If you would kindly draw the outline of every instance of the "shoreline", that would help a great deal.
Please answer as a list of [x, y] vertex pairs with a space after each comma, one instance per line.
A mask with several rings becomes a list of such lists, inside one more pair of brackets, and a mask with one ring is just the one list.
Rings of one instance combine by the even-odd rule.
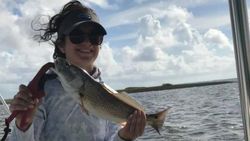
[[[115, 90], [119, 92], [134, 93], [142, 92], [155, 91], [168, 90], [173, 89], [177, 89], [193, 87], [199, 87], [203, 86], [216, 85], [230, 83], [237, 83], [237, 79], [235, 77], [234, 79], [220, 80], [212, 81], [198, 82], [192, 83], [174, 84], [167, 83], [160, 85], [156, 86], [142, 87], [128, 87], [124, 89], [123, 89]], [[9, 104], [11, 103], [12, 99], [5, 99], [6, 103]], [[2, 103], [0, 104], [1, 106], [2, 104]]]
[[140, 92], [157, 91], [173, 89], [177, 89], [193, 87], [199, 87], [203, 86], [216, 85], [230, 83], [237, 83], [237, 79], [232, 79], [228, 80], [222, 80], [212, 81], [202, 82], [188, 83], [178, 84], [174, 84], [166, 83], [158, 86], [144, 87], [128, 87], [124, 89], [116, 90], [119, 92], [135, 93]]

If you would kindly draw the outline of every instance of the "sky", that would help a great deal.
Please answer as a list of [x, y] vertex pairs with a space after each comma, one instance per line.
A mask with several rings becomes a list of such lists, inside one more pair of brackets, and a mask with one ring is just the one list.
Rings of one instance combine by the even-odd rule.
[[[228, 2], [227, 0], [184, 0], [144, 0], [81, 0], [82, 3], [96, 10], [100, 18], [102, 24], [106, 29], [108, 34], [105, 38], [98, 58], [95, 64], [102, 70], [102, 77], [106, 84], [115, 89], [122, 89], [127, 87], [150, 86], [160, 85], [164, 83], [170, 83], [175, 84], [225, 79], [237, 77], [236, 70]], [[11, 98], [17, 93], [19, 84], [27, 84], [31, 80], [42, 65], [50, 61], [52, 62], [53, 47], [49, 42], [41, 43], [38, 42], [32, 37], [37, 34], [31, 27], [31, 22], [39, 17], [42, 22], [47, 22], [49, 17], [57, 13], [68, 0], [0, 0], [0, 61], [0, 94], [5, 98]]]

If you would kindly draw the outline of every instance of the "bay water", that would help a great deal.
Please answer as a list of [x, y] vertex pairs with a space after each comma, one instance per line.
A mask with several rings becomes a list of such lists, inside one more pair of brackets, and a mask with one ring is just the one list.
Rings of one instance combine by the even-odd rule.
[[[171, 109], [161, 130], [160, 129], [161, 135], [160, 135], [151, 127], [147, 126], [145, 130], [144, 135], [139, 138], [138, 137], [138, 141], [244, 141], [244, 135], [240, 105], [238, 83], [228, 83], [226, 84], [214, 85], [198, 87], [194, 87], [178, 89], [144, 92], [136, 93], [129, 94], [133, 97], [143, 105], [148, 113], [154, 113], [161, 110], [171, 106]], [[4, 119], [7, 115], [1, 104], [0, 107], [0, 127], [1, 125], [0, 136], [3, 137]]]

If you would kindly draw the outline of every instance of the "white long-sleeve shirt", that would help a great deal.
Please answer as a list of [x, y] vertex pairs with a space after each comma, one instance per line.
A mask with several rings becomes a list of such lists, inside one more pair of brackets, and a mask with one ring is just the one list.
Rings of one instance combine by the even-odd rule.
[[82, 111], [78, 103], [68, 94], [64, 90], [60, 82], [57, 78], [45, 81], [44, 89], [46, 96], [42, 100], [42, 102], [37, 111], [32, 124], [27, 131], [23, 132], [16, 127], [15, 126], [10, 136], [9, 141], [123, 141], [118, 135], [119, 126], [108, 121], [100, 118], [96, 117], [90, 113], [88, 115]]

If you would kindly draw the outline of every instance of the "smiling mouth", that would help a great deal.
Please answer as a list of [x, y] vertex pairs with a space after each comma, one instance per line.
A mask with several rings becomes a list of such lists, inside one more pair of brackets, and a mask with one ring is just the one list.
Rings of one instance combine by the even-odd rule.
[[83, 53], [91, 53], [93, 51], [89, 50], [78, 50], [78, 52]]

